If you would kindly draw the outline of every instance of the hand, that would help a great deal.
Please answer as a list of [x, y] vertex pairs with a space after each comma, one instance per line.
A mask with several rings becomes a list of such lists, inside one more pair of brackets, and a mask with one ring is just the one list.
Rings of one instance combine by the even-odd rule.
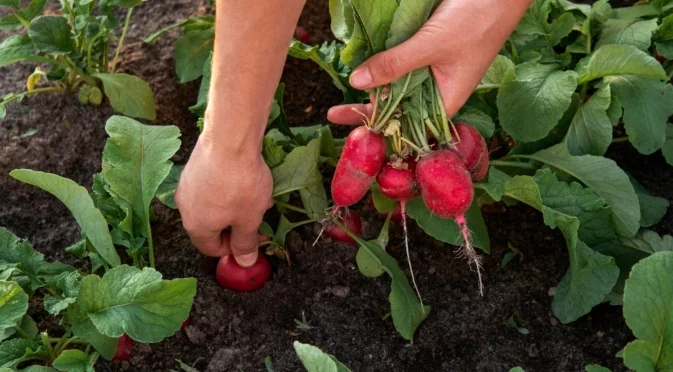
[[[517, 24], [533, 0], [445, 0], [428, 21], [415, 35], [405, 42], [391, 49], [373, 56], [353, 71], [350, 78], [351, 85], [357, 89], [366, 90], [387, 84], [402, 77], [413, 70], [430, 66], [438, 84], [447, 114], [451, 118], [462, 107], [477, 86], [502, 46]], [[327, 118], [333, 123], [359, 125], [362, 121], [361, 113], [371, 114], [371, 105], [342, 105], [331, 108]]]
[[[257, 261], [259, 242], [264, 239], [257, 233], [265, 211], [273, 205], [272, 192], [273, 182], [270, 170], [264, 161], [258, 148], [254, 146], [248, 150], [239, 148], [230, 149], [224, 144], [218, 143], [207, 130], [200, 137], [188, 163], [183, 172], [174, 198], [181, 214], [184, 227], [198, 250], [206, 256], [218, 257], [233, 254], [240, 266], [249, 267]], [[231, 227], [231, 232], [224, 231], [227, 227]]]

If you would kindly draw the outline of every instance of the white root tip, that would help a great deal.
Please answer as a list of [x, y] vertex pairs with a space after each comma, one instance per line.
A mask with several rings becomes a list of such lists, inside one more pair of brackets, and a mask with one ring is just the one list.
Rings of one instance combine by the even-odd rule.
[[459, 254], [467, 259], [469, 265], [474, 268], [478, 277], [479, 293], [483, 298], [483, 284], [481, 272], [482, 270], [482, 258], [474, 249], [471, 242], [471, 234], [469, 230], [465, 219], [463, 215], [459, 215], [456, 219], [464, 241], [464, 244], [461, 248]]
[[400, 201], [401, 213], [403, 230], [404, 236], [405, 246], [407, 258], [408, 263], [413, 285], [420, 302], [422, 312], [425, 312], [424, 306], [421, 294], [416, 282], [414, 272], [412, 266], [410, 255], [408, 239], [407, 223], [406, 206], [406, 201]]

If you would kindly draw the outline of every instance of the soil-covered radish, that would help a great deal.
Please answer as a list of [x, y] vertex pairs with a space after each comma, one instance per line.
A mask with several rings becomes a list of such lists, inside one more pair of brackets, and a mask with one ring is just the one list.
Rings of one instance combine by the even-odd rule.
[[256, 262], [253, 266], [245, 268], [239, 265], [232, 255], [222, 257], [219, 262], [216, 271], [216, 278], [219, 284], [224, 287], [230, 289], [240, 292], [251, 292], [261, 288], [271, 275], [271, 267], [265, 255], [260, 253]]
[[360, 126], [352, 131], [347, 138], [334, 174], [331, 185], [332, 196], [335, 203], [335, 212], [341, 208], [353, 205], [363, 198], [385, 161], [386, 147], [385, 141], [382, 135], [371, 130], [365, 126]]
[[[346, 211], [343, 215], [339, 217], [339, 221], [351, 232], [357, 236], [362, 235], [362, 224], [360, 214], [354, 211]], [[342, 229], [335, 224], [332, 224], [326, 228], [325, 227], [324, 233], [328, 236], [338, 241], [348, 243], [356, 243], [356, 241]]]
[[422, 157], [417, 164], [416, 173], [419, 187], [425, 204], [431, 213], [441, 218], [454, 219], [459, 227], [464, 240], [464, 246], [463, 253], [471, 264], [475, 265], [478, 276], [480, 293], [484, 293], [481, 277], [481, 259], [472, 246], [470, 234], [464, 215], [472, 203], [474, 196], [474, 190], [470, 174], [465, 168], [461, 159], [454, 152], [447, 150], [439, 150]]
[[377, 183], [383, 195], [393, 200], [404, 201], [412, 199], [420, 195], [417, 184], [415, 172], [416, 168], [416, 162], [412, 159], [407, 159], [409, 160], [396, 162], [395, 161], [384, 164], [376, 178]]
[[118, 338], [118, 343], [116, 352], [113, 358], [114, 361], [127, 361], [131, 359], [132, 353], [133, 341], [128, 335], [124, 334]]
[[489, 153], [486, 142], [477, 129], [465, 123], [454, 123], [456, 133], [459, 140], [455, 143], [455, 147], [453, 150], [459, 154], [466, 169], [470, 172], [473, 181], [481, 181], [485, 176], [488, 170]]
[[296, 39], [305, 44], [309, 44], [310, 37], [308, 32], [305, 28], [301, 26], [297, 26], [295, 30], [295, 31], [294, 35]]

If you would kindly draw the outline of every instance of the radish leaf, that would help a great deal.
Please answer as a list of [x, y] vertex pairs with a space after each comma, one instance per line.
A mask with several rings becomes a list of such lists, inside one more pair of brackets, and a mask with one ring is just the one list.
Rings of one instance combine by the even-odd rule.
[[333, 356], [324, 352], [317, 347], [295, 341], [293, 345], [295, 350], [307, 372], [350, 372], [350, 370]]
[[613, 127], [607, 112], [611, 103], [611, 92], [609, 86], [605, 86], [592, 95], [587, 102], [583, 104], [575, 114], [565, 139], [569, 152], [574, 155], [603, 155], [612, 142], [612, 135]]
[[590, 188], [611, 207], [612, 219], [618, 234], [629, 237], [635, 235], [639, 228], [640, 210], [636, 193], [627, 176], [621, 168], [612, 160], [605, 158], [591, 155], [577, 156], [571, 156], [563, 145], [558, 145], [548, 149], [540, 151], [532, 155], [520, 155], [519, 157], [527, 158], [541, 162], [570, 175]]
[[177, 187], [180, 176], [184, 168], [184, 165], [176, 165], [174, 164], [171, 168], [167, 177], [163, 181], [158, 188], [156, 193], [156, 197], [165, 205], [172, 209], [177, 209], [174, 198], [174, 194]]
[[86, 353], [80, 350], [75, 349], [63, 350], [53, 362], [53, 367], [60, 371], [73, 372], [94, 372], [93, 367], [89, 365], [89, 359]]
[[631, 45], [606, 45], [595, 51], [588, 61], [586, 68], [581, 74], [579, 78], [580, 84], [593, 80], [608, 76], [621, 75], [632, 75], [661, 80], [667, 79], [667, 75], [660, 63], [646, 53]]
[[16, 338], [14, 339], [8, 340], [0, 344], [0, 367], [14, 368], [25, 360], [29, 360], [33, 357], [48, 357], [45, 349], [41, 343], [31, 340], [20, 338]]
[[585, 370], [587, 372], [611, 372], [611, 370], [605, 367], [601, 366], [597, 364], [586, 365]]
[[35, 47], [41, 52], [51, 55], [67, 55], [74, 51], [75, 47], [75, 43], [72, 37], [71, 30], [67, 18], [60, 16], [42, 16], [33, 20], [30, 24], [28, 34], [33, 42]]
[[390, 28], [390, 33], [385, 44], [386, 49], [390, 49], [398, 45], [412, 37], [415, 33], [419, 31], [429, 18], [435, 5], [436, 0], [400, 0], [399, 6], [395, 12]]
[[628, 344], [624, 350], [624, 363], [629, 368], [638, 371], [659, 371], [670, 370], [673, 366], [673, 285], [670, 280], [670, 274], [673, 270], [673, 252], [660, 252], [642, 260], [634, 266], [625, 286], [623, 311], [626, 322], [638, 339]]
[[90, 275], [82, 279], [78, 299], [82, 313], [89, 317], [98, 331], [109, 337], [119, 337], [126, 332], [134, 340], [145, 343], [158, 342], [176, 332], [189, 314], [193, 297], [196, 292], [196, 279], [161, 280], [161, 274], [152, 268], [143, 269], [122, 265], [107, 272], [102, 278], [95, 275]]
[[619, 100], [624, 110], [624, 125], [630, 141], [639, 152], [646, 155], [654, 153], [662, 147], [666, 140], [667, 118], [673, 114], [673, 86], [656, 80], [633, 76], [620, 76], [606, 78], [614, 94]]
[[0, 342], [11, 336], [15, 333], [19, 323], [26, 313], [28, 309], [28, 296], [19, 285], [18, 283], [11, 281], [0, 281]]
[[156, 114], [153, 96], [150, 86], [144, 81], [136, 76], [120, 73], [97, 73], [92, 75], [101, 80], [105, 94], [108, 98], [112, 107], [117, 111], [128, 116], [152, 120], [156, 119]]
[[203, 73], [204, 67], [206, 62], [210, 57], [214, 44], [214, 29], [210, 29], [193, 31], [187, 32], [176, 41], [175, 48], [176, 71], [181, 83], [192, 81], [200, 77]]
[[530, 142], [544, 138], [558, 122], [571, 104], [571, 97], [577, 86], [577, 75], [572, 71], [560, 71], [557, 65], [545, 65], [529, 62], [517, 66], [513, 69], [509, 70], [504, 77], [497, 96], [497, 104], [500, 114], [500, 122], [503, 128], [517, 141]]
[[42, 62], [51, 63], [51, 61], [41, 56], [34, 55], [35, 46], [28, 35], [15, 35], [4, 40], [0, 46], [0, 68], [16, 62], [23, 61]]
[[274, 182], [273, 193], [274, 197], [315, 185], [322, 182], [322, 176], [319, 170], [319, 166], [321, 139], [317, 138], [308, 143], [306, 146], [297, 147], [286, 156], [283, 163], [271, 170]]
[[664, 157], [669, 165], [673, 165], [673, 124], [667, 124], [666, 131], [666, 140], [662, 148], [662, 153]]
[[605, 45], [616, 44], [632, 45], [643, 51], [647, 51], [651, 44], [652, 35], [657, 28], [658, 19], [652, 19], [650, 20], [609, 20], [604, 24], [598, 41], [596, 45], [597, 49]]
[[344, 40], [346, 46], [341, 55], [342, 61], [348, 66], [353, 69], [370, 57], [375, 54], [385, 50], [386, 42], [396, 9], [398, 8], [398, 4], [396, 0], [350, 0], [354, 17], [353, 30], [349, 40]]
[[117, 338], [109, 337], [100, 333], [91, 320], [81, 309], [78, 303], [68, 308], [67, 315], [67, 319], [72, 326], [72, 330], [74, 335], [89, 342], [105, 359], [110, 360], [114, 357], [117, 347]]
[[99, 210], [95, 208], [94, 204], [86, 189], [71, 180], [52, 174], [24, 169], [11, 171], [10, 176], [20, 181], [37, 187], [55, 196], [68, 208], [84, 233], [95, 249], [108, 264], [113, 267], [120, 265], [121, 261], [114, 247], [105, 219]]

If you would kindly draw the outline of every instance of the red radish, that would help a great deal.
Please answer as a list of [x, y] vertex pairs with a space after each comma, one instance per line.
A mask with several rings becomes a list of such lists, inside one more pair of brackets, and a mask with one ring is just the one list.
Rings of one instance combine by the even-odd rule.
[[454, 124], [458, 139], [455, 144], [455, 152], [460, 155], [465, 167], [470, 173], [473, 181], [481, 181], [485, 176], [488, 169], [488, 159], [489, 155], [488, 148], [484, 139], [477, 129], [465, 123], [458, 122]]
[[191, 318], [189, 317], [181, 324], [180, 331], [184, 332], [185, 328], [191, 324]]
[[655, 59], [660, 63], [662, 64], [668, 60], [657, 52], [655, 52]]
[[[347, 211], [344, 216], [339, 217], [340, 222], [351, 232], [359, 237], [362, 233], [362, 224], [360, 215], [354, 211]], [[341, 242], [350, 243], [356, 243], [356, 241], [342, 229], [338, 226], [334, 224], [324, 229], [325, 234], [334, 239]]]
[[389, 163], [384, 164], [376, 178], [377, 182], [382, 193], [390, 199], [404, 201], [412, 199], [420, 195], [417, 184], [415, 172], [416, 168], [416, 162], [412, 158], [405, 161]]
[[124, 334], [118, 338], [118, 343], [116, 352], [113, 358], [113, 361], [127, 361], [131, 359], [132, 353], [133, 341], [128, 335]]
[[307, 30], [301, 26], [297, 26], [294, 34], [296, 39], [305, 44], [309, 43], [309, 34]]
[[221, 257], [216, 270], [216, 278], [219, 284], [224, 287], [239, 292], [251, 292], [261, 288], [271, 275], [271, 268], [269, 263], [264, 254], [259, 254], [256, 263], [250, 267], [242, 267], [236, 261], [233, 256], [229, 255]]
[[384, 137], [365, 126], [360, 126], [353, 130], [347, 138], [331, 184], [332, 196], [336, 206], [335, 213], [342, 207], [351, 206], [363, 198], [385, 161], [386, 147]]
[[463, 253], [467, 258], [469, 263], [475, 265], [479, 280], [480, 293], [484, 293], [481, 278], [481, 261], [471, 244], [471, 239], [464, 215], [472, 204], [474, 192], [470, 174], [465, 168], [461, 159], [454, 152], [446, 150], [440, 150], [431, 153], [421, 158], [416, 167], [416, 174], [420, 190], [425, 204], [432, 214], [445, 219], [454, 218], [458, 224], [465, 243]]

